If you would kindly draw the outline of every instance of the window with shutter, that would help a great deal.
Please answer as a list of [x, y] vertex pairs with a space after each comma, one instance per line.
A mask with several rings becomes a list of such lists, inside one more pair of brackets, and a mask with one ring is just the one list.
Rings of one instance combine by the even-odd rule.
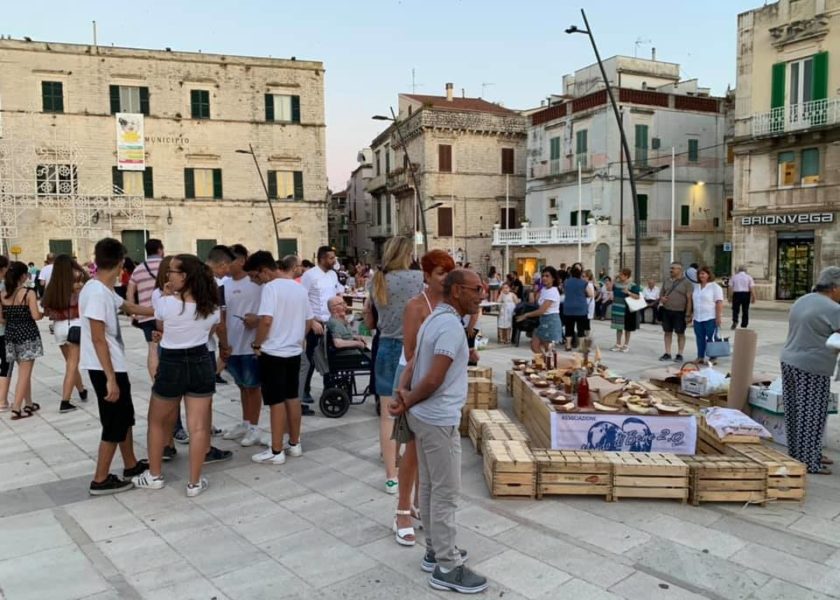
[[110, 85], [109, 90], [110, 111], [113, 114], [120, 112], [127, 113], [135, 113], [149, 115], [149, 87], [128, 86]]
[[294, 199], [294, 175], [292, 171], [275, 171], [275, 183], [276, 197], [280, 199]]
[[143, 173], [139, 171], [123, 171], [123, 189], [125, 195], [144, 197], [143, 178]]
[[153, 172], [152, 167], [146, 166], [143, 172], [143, 194], [145, 198], [154, 198], [153, 176]]
[[109, 85], [109, 93], [110, 113], [115, 114], [119, 112], [122, 112], [120, 106], [120, 87], [116, 85]]
[[439, 164], [439, 172], [452, 172], [452, 145], [438, 144]]
[[778, 153], [778, 179], [777, 183], [779, 187], [790, 186], [794, 185], [796, 181], [796, 157], [795, 152], [790, 151]]
[[502, 170], [502, 174], [514, 174], [514, 148], [501, 148]]
[[150, 115], [149, 88], [144, 86], [139, 88], [140, 112], [146, 116]]
[[300, 96], [294, 94], [291, 98], [291, 122], [296, 123], [301, 123], [301, 117]]
[[686, 205], [681, 205], [680, 216], [680, 226], [686, 227], [689, 226], [690, 216], [690, 206]]
[[184, 168], [185, 198], [196, 198], [195, 187], [195, 176], [194, 169], [190, 168]]
[[586, 168], [588, 164], [588, 131], [584, 129], [576, 132], [576, 148], [575, 167], [579, 164], [582, 168]]
[[212, 170], [213, 182], [213, 199], [223, 199], [222, 176], [222, 170], [218, 168]]
[[637, 124], [635, 127], [635, 155], [634, 159], [638, 166], [646, 166], [648, 157], [648, 125]]
[[191, 102], [191, 115], [193, 119], [210, 119], [210, 92], [206, 90], [191, 90], [190, 94]]
[[696, 139], [688, 139], [688, 162], [698, 162], [699, 158], [699, 141]]
[[115, 194], [122, 195], [124, 190], [123, 185], [123, 171], [119, 170], [117, 166], [112, 166], [112, 183], [114, 190], [113, 190]]
[[639, 214], [639, 221], [648, 221], [648, 194], [637, 194]]
[[438, 207], [437, 212], [438, 227], [437, 233], [438, 237], [453, 237], [453, 230], [452, 207]]
[[281, 258], [290, 255], [297, 255], [298, 251], [298, 244], [296, 238], [278, 238], [278, 257]]
[[811, 185], [819, 183], [820, 179], [820, 154], [818, 148], [808, 148], [801, 151], [801, 185]]
[[502, 229], [511, 229], [518, 228], [518, 224], [516, 220], [516, 208], [501, 208], [501, 216], [500, 223]]
[[210, 252], [217, 244], [217, 239], [196, 239], [196, 254], [202, 261], [206, 260]]
[[573, 226], [577, 226], [578, 224], [578, 212], [576, 211], [571, 211], [570, 216], [570, 225]]
[[271, 199], [275, 199], [278, 197], [277, 180], [277, 171], [269, 170], [266, 175], [268, 192], [268, 197]]
[[60, 113], [64, 112], [63, 93], [63, 82], [42, 81], [42, 104], [43, 112]]
[[293, 171], [294, 195], [294, 200], [304, 200], [304, 192], [303, 171]]
[[274, 96], [271, 94], [264, 94], [265, 113], [265, 117], [267, 122], [272, 122], [275, 120], [274, 115]]

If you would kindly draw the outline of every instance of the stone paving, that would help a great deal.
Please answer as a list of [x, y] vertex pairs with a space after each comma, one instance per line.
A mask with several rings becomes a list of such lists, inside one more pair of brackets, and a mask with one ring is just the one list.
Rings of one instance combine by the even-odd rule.
[[[343, 419], [304, 418], [303, 456], [278, 467], [254, 465], [249, 458], [256, 451], [217, 439], [217, 445], [234, 450], [235, 460], [207, 467], [210, 490], [195, 499], [185, 498], [186, 448], [165, 469], [168, 486], [159, 491], [136, 490], [110, 497], [91, 498], [87, 493], [100, 431], [94, 401], [72, 414], [57, 414], [63, 364], [47, 333], [47, 356], [35, 366], [34, 396], [43, 407], [37, 417], [12, 423], [5, 412], [0, 419], [0, 600], [136, 599], [425, 598], [437, 597], [419, 567], [423, 549], [397, 547], [390, 529], [396, 501], [384, 493], [373, 404], [354, 406]], [[492, 579], [486, 598], [572, 599], [819, 599], [840, 597], [840, 476], [811, 477], [804, 503], [749, 506], [716, 504], [693, 507], [672, 502], [630, 501], [607, 503], [598, 499], [490, 500], [479, 459], [465, 439], [461, 506], [458, 513], [459, 545], [470, 550], [470, 565]], [[124, 330], [133, 369], [131, 375], [138, 418], [135, 436], [141, 457], [145, 454], [145, 421], [150, 386], [145, 370], [145, 348], [139, 331], [126, 326]], [[646, 324], [634, 337], [630, 354], [605, 353], [605, 361], [616, 370], [632, 376], [654, 365], [661, 350], [659, 329]], [[778, 372], [777, 358], [787, 329], [785, 313], [759, 311], [753, 318], [761, 340], [757, 369]], [[236, 389], [221, 385], [214, 404], [216, 426], [227, 427], [239, 420]], [[500, 389], [511, 356], [527, 356], [527, 344], [517, 349], [495, 347], [482, 352], [482, 363], [493, 366]], [[827, 453], [840, 461], [837, 418], [830, 422]], [[607, 323], [595, 323], [595, 338], [608, 349], [613, 339]], [[481, 322], [495, 337], [495, 322], [486, 316]], [[502, 408], [510, 409], [510, 397], [501, 395]]]

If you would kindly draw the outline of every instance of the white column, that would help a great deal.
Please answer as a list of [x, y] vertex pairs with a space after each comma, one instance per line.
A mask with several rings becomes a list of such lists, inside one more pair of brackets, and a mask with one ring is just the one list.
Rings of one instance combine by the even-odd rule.
[[[505, 216], [505, 227], [509, 221], [509, 175], [506, 174], [506, 196], [505, 209], [506, 207]], [[509, 268], [509, 241], [506, 241], [505, 246], [504, 264], [503, 271], [503, 275], [506, 276], [508, 272]]]
[[578, 160], [578, 218], [577, 216], [578, 224], [578, 262], [582, 262], [582, 234], [583, 230], [582, 217], [582, 175], [581, 162]]
[[672, 145], [671, 177], [671, 208], [670, 231], [670, 261], [673, 263], [675, 259], [675, 150]]

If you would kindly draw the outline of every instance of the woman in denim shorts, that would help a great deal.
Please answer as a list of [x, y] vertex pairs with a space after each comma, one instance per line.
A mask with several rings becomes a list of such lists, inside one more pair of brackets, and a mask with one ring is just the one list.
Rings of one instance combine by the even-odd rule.
[[187, 424], [190, 437], [188, 496], [193, 498], [208, 488], [208, 481], [200, 475], [210, 440], [211, 405], [215, 387], [215, 364], [207, 348], [207, 342], [220, 320], [218, 289], [210, 269], [195, 256], [183, 254], [173, 257], [167, 273], [170, 295], [163, 296], [155, 303], [155, 319], [164, 327], [160, 345], [160, 361], [153, 386], [149, 410], [148, 443], [150, 469], [132, 480], [136, 487], [159, 489], [163, 487], [162, 465], [163, 451], [180, 409], [180, 399], [184, 398], [187, 411]]
[[397, 493], [398, 487], [396, 460], [396, 444], [391, 438], [393, 423], [387, 408], [393, 395], [396, 373], [403, 347], [403, 312], [408, 301], [422, 292], [424, 288], [423, 273], [419, 270], [409, 270], [413, 248], [412, 241], [403, 237], [394, 237], [385, 244], [382, 267], [375, 273], [371, 287], [370, 299], [378, 313], [377, 327], [381, 336], [375, 359], [375, 382], [376, 392], [380, 397], [380, 444], [386, 472], [385, 492], [392, 494]]

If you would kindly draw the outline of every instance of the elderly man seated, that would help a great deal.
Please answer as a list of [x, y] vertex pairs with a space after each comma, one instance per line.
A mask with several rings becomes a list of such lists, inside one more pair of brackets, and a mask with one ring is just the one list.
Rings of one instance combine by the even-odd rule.
[[338, 295], [329, 299], [328, 308], [331, 316], [327, 324], [327, 328], [331, 336], [336, 358], [340, 359], [342, 365], [361, 366], [370, 361], [371, 357], [370, 352], [361, 336], [354, 335], [347, 323], [347, 305], [343, 298]]

